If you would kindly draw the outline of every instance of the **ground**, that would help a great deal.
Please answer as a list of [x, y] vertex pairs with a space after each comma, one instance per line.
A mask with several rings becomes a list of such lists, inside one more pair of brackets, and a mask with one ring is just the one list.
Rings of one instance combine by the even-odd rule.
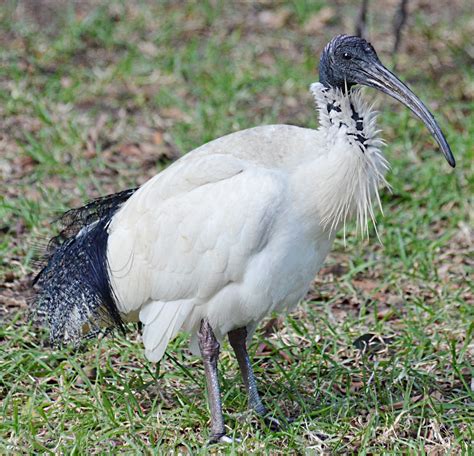
[[97, 1], [10, 0], [0, 4], [0, 411], [0, 453], [62, 453], [73, 454], [190, 452], [284, 453], [318, 452], [328, 454], [472, 454], [474, 412], [472, 238], [470, 220], [474, 139], [474, 27], [472, 2], [411, 0], [400, 51], [392, 57], [392, 21], [399, 0], [370, 2], [368, 31], [382, 61], [395, 70], [434, 111], [451, 145], [458, 164], [454, 171], [447, 165], [425, 127], [403, 107], [367, 89], [380, 105], [380, 123], [392, 169], [388, 176], [393, 191], [383, 193], [384, 216], [377, 214], [379, 238], [361, 239], [350, 225], [344, 242], [342, 233], [305, 301], [293, 315], [265, 320], [251, 348], [263, 398], [279, 419], [292, 418], [283, 430], [273, 433], [248, 412], [235, 361], [226, 346], [221, 359], [223, 401], [229, 433], [242, 439], [233, 446], [205, 447], [209, 417], [201, 362], [187, 353], [186, 335], [176, 338], [159, 366], [145, 361], [138, 331], [131, 327], [127, 335], [92, 341], [80, 350], [48, 348], [46, 333], [28, 321], [30, 282], [36, 268], [33, 259], [36, 247], [57, 231], [51, 221], [63, 211], [98, 196], [142, 184], [171, 161], [204, 142], [241, 128], [277, 122], [316, 127], [318, 122], [307, 86], [317, 78], [316, 67], [321, 48], [334, 34], [354, 31], [359, 2], [292, 1], [270, 2]]

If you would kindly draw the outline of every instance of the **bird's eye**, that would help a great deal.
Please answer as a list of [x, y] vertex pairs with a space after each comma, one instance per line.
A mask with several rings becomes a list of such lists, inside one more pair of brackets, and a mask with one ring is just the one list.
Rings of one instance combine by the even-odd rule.
[[349, 53], [345, 52], [344, 54], [343, 52], [343, 57], [345, 60], [349, 60], [352, 59], [352, 55]]

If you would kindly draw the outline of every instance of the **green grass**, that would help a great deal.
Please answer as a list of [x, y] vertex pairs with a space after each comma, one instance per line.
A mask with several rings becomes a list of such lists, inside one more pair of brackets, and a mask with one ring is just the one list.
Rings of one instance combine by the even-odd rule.
[[[49, 221], [61, 212], [94, 197], [140, 184], [163, 168], [169, 160], [223, 134], [256, 125], [275, 122], [316, 127], [317, 120], [307, 86], [314, 81], [318, 53], [329, 37], [346, 30], [357, 12], [349, 1], [318, 33], [305, 28], [311, 15], [316, 14], [325, 3], [296, 0], [274, 7], [262, 3], [214, 2], [101, 2], [88, 7], [54, 5], [35, 11], [26, 2], [6, 1], [0, 7], [0, 339], [0, 453], [65, 453], [70, 454], [204, 452], [209, 418], [201, 362], [186, 354], [186, 336], [175, 339], [159, 366], [146, 362], [138, 332], [89, 343], [83, 351], [53, 350], [46, 346], [47, 335], [27, 322], [28, 281], [34, 272], [32, 243], [54, 233]], [[377, 216], [382, 246], [375, 238], [360, 240], [351, 228], [345, 246], [341, 236], [305, 303], [293, 314], [282, 319], [268, 337], [260, 330], [251, 351], [266, 344], [264, 353], [253, 358], [263, 398], [279, 419], [292, 418], [293, 422], [280, 432], [271, 432], [248, 412], [235, 361], [226, 347], [221, 357], [223, 401], [229, 433], [243, 439], [233, 447], [218, 446], [215, 451], [282, 454], [323, 451], [329, 454], [470, 454], [473, 443], [474, 401], [473, 393], [474, 327], [470, 222], [474, 136], [474, 70], [469, 47], [473, 33], [468, 0], [411, 13], [396, 70], [435, 111], [459, 163], [454, 171], [447, 166], [426, 129], [403, 108], [380, 96], [380, 121], [392, 170], [388, 177], [394, 192], [383, 192], [384, 216]], [[390, 6], [371, 10], [372, 39], [384, 62], [390, 64], [391, 36], [385, 32], [390, 23]], [[353, 342], [370, 332], [386, 339], [375, 351], [361, 352]], [[275, 28], [259, 20], [262, 8], [287, 17], [283, 25]]]

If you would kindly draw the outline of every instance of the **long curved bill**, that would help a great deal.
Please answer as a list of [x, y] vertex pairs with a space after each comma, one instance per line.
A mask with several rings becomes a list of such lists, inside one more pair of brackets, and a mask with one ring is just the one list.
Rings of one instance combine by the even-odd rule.
[[423, 103], [409, 88], [392, 73], [379, 62], [374, 62], [373, 64], [363, 69], [361, 72], [362, 79], [358, 83], [375, 88], [389, 95], [402, 103], [421, 119], [434, 137], [446, 159], [451, 167], [455, 167], [455, 159], [448, 143], [444, 135], [435, 119], [431, 113]]

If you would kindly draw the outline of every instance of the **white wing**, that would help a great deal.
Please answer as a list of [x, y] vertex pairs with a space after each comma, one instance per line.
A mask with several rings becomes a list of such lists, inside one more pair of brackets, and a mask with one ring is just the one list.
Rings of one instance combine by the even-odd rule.
[[118, 298], [120, 311], [125, 314], [140, 310], [140, 320], [145, 324], [144, 341], [148, 357], [155, 360], [160, 358], [170, 338], [175, 335], [195, 307], [204, 304], [230, 284], [241, 282], [252, 257], [264, 248], [285, 196], [286, 175], [281, 171], [262, 167], [230, 155], [219, 154], [205, 155], [196, 154], [180, 160], [148, 182], [130, 198], [124, 206], [113, 218], [109, 232], [108, 257], [114, 291]]

